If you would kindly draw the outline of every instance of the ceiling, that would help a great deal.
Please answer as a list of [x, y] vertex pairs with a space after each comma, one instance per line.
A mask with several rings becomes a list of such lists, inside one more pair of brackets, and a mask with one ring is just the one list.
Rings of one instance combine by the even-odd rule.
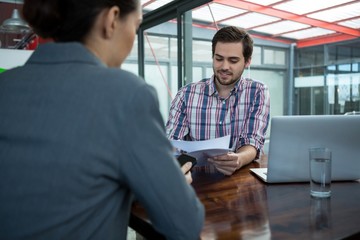
[[[205, 28], [216, 29], [228, 25], [234, 25], [248, 30], [254, 38], [258, 38], [290, 44], [295, 43], [298, 48], [330, 43], [338, 42], [360, 38], [360, 0], [214, 0], [209, 3], [193, 9], [192, 13], [194, 26]], [[174, 0], [140, 0], [145, 13], [161, 7], [173, 1]], [[2, 2], [22, 4], [23, 0], [0, 0]]]
[[1, 0], [0, 2], [10, 3], [21, 4], [23, 3], [23, 0]]
[[[217, 29], [223, 26], [230, 25], [234, 25], [245, 29], [250, 32], [253, 37], [291, 44], [295, 43], [298, 48], [343, 41], [360, 38], [360, 0], [214, 0], [211, 2], [192, 10], [193, 24], [199, 27]], [[144, 12], [151, 11], [171, 2], [171, 0], [141, 0]]]

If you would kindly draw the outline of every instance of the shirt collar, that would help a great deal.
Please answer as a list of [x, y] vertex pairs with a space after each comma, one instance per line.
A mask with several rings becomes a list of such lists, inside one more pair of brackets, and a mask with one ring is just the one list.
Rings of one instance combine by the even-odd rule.
[[209, 95], [212, 96], [216, 93], [217, 93], [217, 88], [216, 90], [214, 79], [214, 74], [209, 80]]
[[[218, 92], [215, 85], [215, 81], [214, 80], [215, 76], [213, 75], [209, 80], [208, 82], [209, 86], [209, 95], [212, 96], [216, 93]], [[244, 80], [242, 77], [237, 81], [237, 82], [231, 92], [231, 94], [232, 94], [236, 92], [238, 92], [239, 89], [241, 89], [242, 84]]]

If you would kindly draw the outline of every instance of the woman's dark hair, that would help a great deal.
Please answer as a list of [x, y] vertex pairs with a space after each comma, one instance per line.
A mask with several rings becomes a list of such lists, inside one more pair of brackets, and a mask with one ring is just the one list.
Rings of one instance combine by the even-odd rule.
[[120, 18], [124, 18], [130, 13], [136, 10], [138, 6], [138, 0], [25, 0], [23, 7], [23, 17], [38, 35], [44, 38], [51, 38], [59, 42], [77, 41], [82, 42], [92, 27], [98, 15], [103, 9], [110, 8], [117, 5], [121, 10], [120, 14]]
[[253, 49], [253, 41], [249, 34], [244, 30], [232, 26], [228, 26], [228, 27], [221, 28], [214, 36], [212, 40], [212, 56], [214, 56], [215, 52], [216, 45], [218, 42], [227, 43], [233, 43], [242, 42], [243, 44], [243, 55], [245, 59], [245, 63], [249, 61], [252, 55]]

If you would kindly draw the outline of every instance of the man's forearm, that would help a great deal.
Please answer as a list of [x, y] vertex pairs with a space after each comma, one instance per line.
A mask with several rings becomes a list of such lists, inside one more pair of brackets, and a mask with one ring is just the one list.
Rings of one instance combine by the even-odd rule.
[[254, 146], [250, 145], [246, 145], [241, 147], [236, 151], [236, 152], [238, 156], [240, 165], [239, 168], [240, 168], [250, 163], [256, 158], [257, 152], [256, 148]]

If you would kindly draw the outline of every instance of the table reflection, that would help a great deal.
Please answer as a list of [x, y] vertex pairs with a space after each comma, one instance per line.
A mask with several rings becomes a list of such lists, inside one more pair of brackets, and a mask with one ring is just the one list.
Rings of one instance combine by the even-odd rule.
[[[310, 183], [266, 184], [251, 174], [249, 168], [266, 166], [266, 161], [260, 159], [239, 170], [231, 176], [226, 176], [216, 171], [193, 172], [193, 186], [198, 196], [206, 208], [206, 215], [204, 227], [201, 234], [201, 240], [214, 239], [218, 240], [237, 239], [360, 239], [360, 182], [334, 182], [331, 187], [332, 193], [330, 198], [311, 198], [310, 193]], [[147, 217], [141, 206], [134, 204], [132, 211], [132, 219], [138, 220], [132, 222], [130, 226], [148, 239], [159, 239], [159, 235], [155, 234]]]
[[332, 195], [328, 198], [315, 198], [310, 196], [309, 189], [310, 187], [308, 183], [290, 184], [277, 184], [267, 185], [266, 189], [267, 195], [267, 205], [271, 235], [275, 239], [343, 239], [354, 235], [359, 236], [360, 224], [360, 220], [359, 216], [360, 212], [360, 187], [359, 183], [353, 182], [338, 182], [332, 184]]
[[329, 239], [331, 235], [332, 222], [331, 209], [331, 198], [319, 198], [311, 197], [310, 202], [310, 230], [312, 233], [312, 238], [315, 239]]
[[[243, 182], [237, 178], [234, 178], [215, 172], [211, 174], [207, 173], [206, 174], [198, 173], [193, 174], [195, 189], [198, 189], [197, 193], [206, 208], [207, 216], [218, 216], [216, 217], [207, 217], [203, 233], [201, 236], [202, 239], [270, 239], [270, 234], [266, 202], [267, 200], [265, 185], [254, 184], [254, 182], [248, 181]], [[206, 182], [214, 191], [209, 191], [203, 187], [196, 186], [198, 177], [202, 183]], [[257, 181], [255, 178], [253, 181]]]

